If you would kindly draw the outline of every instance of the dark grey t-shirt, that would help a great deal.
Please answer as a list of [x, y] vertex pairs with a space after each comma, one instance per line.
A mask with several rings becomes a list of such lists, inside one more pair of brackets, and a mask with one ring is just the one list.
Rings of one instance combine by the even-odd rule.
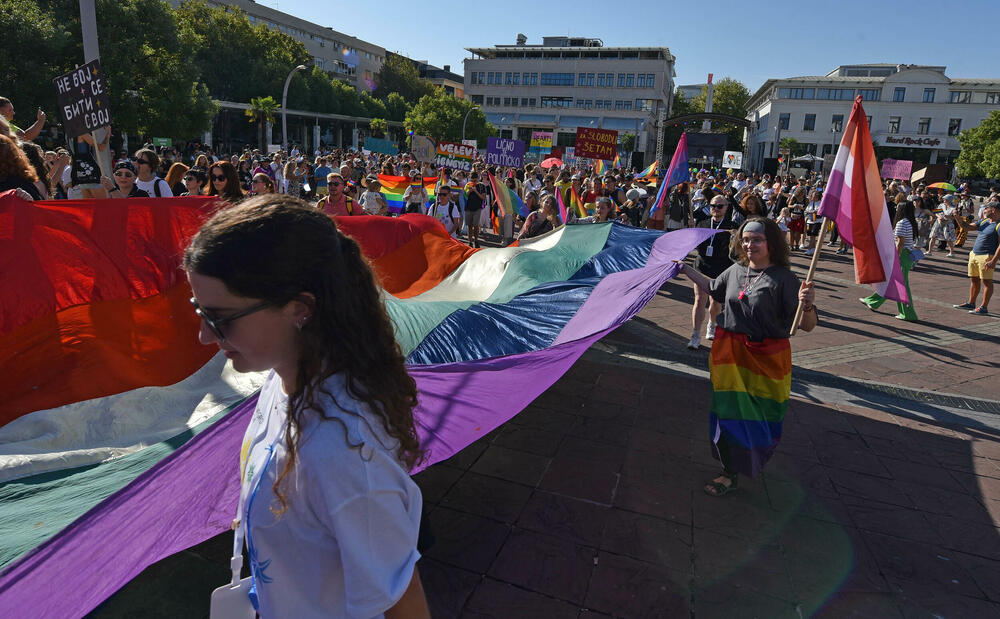
[[[724, 307], [716, 324], [729, 331], [746, 334], [751, 340], [757, 341], [767, 338], [788, 338], [798, 303], [799, 279], [791, 270], [778, 266], [771, 266], [765, 269], [759, 280], [754, 281], [761, 272], [735, 262], [718, 277], [711, 281], [710, 295]], [[742, 301], [738, 297], [747, 280], [749, 270], [750, 291]]]

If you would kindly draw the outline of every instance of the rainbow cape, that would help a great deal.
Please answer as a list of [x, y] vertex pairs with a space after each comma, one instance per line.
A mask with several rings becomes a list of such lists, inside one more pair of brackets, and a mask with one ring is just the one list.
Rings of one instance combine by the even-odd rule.
[[876, 293], [888, 299], [908, 303], [908, 297], [895, 244], [894, 228], [886, 205], [878, 165], [860, 95], [855, 102], [834, 162], [833, 168], [821, 201], [818, 215], [835, 221], [838, 229], [846, 242], [853, 246], [857, 284], [871, 284]]
[[[0, 195], [0, 264], [5, 275], [0, 292], [0, 557], [0, 608], [24, 610], [34, 616], [84, 616], [150, 564], [229, 529], [238, 497], [238, 453], [264, 375], [235, 373], [215, 348], [198, 344], [199, 323], [189, 304], [190, 290], [178, 264], [187, 241], [214, 208], [210, 197], [186, 198], [23, 202], [10, 191]], [[415, 423], [430, 465], [449, 457], [510, 419], [555, 382], [588, 347], [637, 313], [677, 271], [676, 263], [712, 233], [704, 228], [666, 234], [612, 224], [565, 226], [512, 248], [475, 250], [451, 238], [438, 221], [421, 214], [396, 218], [365, 216], [338, 218], [341, 229], [358, 241], [382, 283], [386, 306], [420, 394]], [[525, 316], [543, 317], [524, 328]]]
[[652, 164], [641, 172], [636, 174], [636, 178], [640, 178], [655, 177], [657, 170], [657, 163], [655, 160]]
[[516, 212], [522, 217], [528, 217], [529, 210], [521, 198], [504, 183], [498, 182], [494, 175], [487, 173], [498, 205], [504, 213], [513, 216]]
[[[405, 208], [405, 204], [403, 201], [403, 196], [410, 183], [410, 179], [408, 177], [379, 174], [378, 179], [381, 186], [380, 192], [385, 196], [390, 211], [397, 213], [402, 212]], [[436, 184], [439, 177], [423, 177], [423, 183], [428, 195], [428, 205], [432, 203], [434, 199]]]
[[594, 171], [596, 175], [602, 176], [606, 173], [607, 169], [607, 165], [604, 160], [596, 160], [594, 166]]

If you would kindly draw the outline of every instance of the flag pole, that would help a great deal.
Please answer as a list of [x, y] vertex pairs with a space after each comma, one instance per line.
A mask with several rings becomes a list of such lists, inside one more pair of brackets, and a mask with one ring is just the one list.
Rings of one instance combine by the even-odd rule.
[[[820, 256], [822, 246], [825, 239], [827, 229], [829, 221], [827, 217], [824, 217], [822, 223], [819, 235], [817, 238], [816, 246], [806, 277], [806, 282], [812, 282], [813, 278]], [[795, 335], [797, 331], [799, 322], [801, 320], [804, 310], [801, 299], [798, 304], [789, 335], [790, 337]]]

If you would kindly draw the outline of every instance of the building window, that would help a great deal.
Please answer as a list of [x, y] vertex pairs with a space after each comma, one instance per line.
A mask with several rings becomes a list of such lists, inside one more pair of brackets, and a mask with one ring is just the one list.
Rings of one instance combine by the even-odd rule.
[[931, 118], [921, 118], [918, 123], [918, 134], [923, 135], [929, 134], [930, 130], [931, 122]]
[[520, 102], [521, 107], [528, 107], [528, 99], [526, 98], [521, 98], [521, 104]]
[[612, 109], [612, 104], [611, 100], [604, 100], [604, 105], [605, 109], [609, 110]]
[[880, 97], [880, 89], [859, 89], [858, 93], [862, 98], [863, 100], [870, 101], [878, 101]]
[[645, 74], [641, 73], [637, 75], [637, 82], [636, 86], [639, 88], [645, 88], [646, 78]]
[[622, 110], [623, 108], [623, 101], [619, 100], [616, 100], [614, 105], [614, 109], [617, 110]]
[[866, 121], [869, 128], [870, 129], [872, 121], [872, 117], [871, 115], [867, 115], [866, 117]]
[[510, 105], [511, 99], [510, 97], [504, 97], [503, 100], [503, 105], [507, 107], [511, 106]]
[[646, 84], [647, 88], [654, 88], [655, 86], [655, 74], [647, 74], [646, 77]]
[[513, 107], [518, 107], [518, 97], [512, 97], [510, 102], [510, 106]]
[[839, 132], [843, 130], [843, 114], [837, 114], [832, 116], [831, 122], [831, 126], [834, 132]]
[[529, 98], [529, 107], [535, 107], [536, 105], [536, 99], [534, 98]]
[[600, 87], [604, 87], [605, 85], [605, 74], [603, 73], [598, 73], [597, 76], [597, 86]]
[[541, 73], [541, 84], [544, 86], [574, 86], [574, 74], [570, 73]]
[[790, 113], [781, 113], [779, 116], [779, 128], [783, 130], [788, 130], [790, 125]]
[[489, 71], [488, 76], [488, 82], [486, 82], [490, 85], [494, 84], [494, 73]]
[[630, 73], [626, 75], [626, 87], [629, 88], [633, 88], [635, 85], [635, 75]]
[[521, 74], [518, 72], [514, 72], [513, 75], [513, 85], [520, 85], [520, 78]]
[[996, 92], [986, 92], [986, 98], [985, 103], [990, 104], [996, 104], [1000, 103], [1000, 93]]
[[626, 100], [623, 102], [624, 108], [624, 110], [629, 111], [631, 111], [632, 107], [632, 101], [630, 100]]
[[528, 85], [530, 80], [530, 74], [526, 72], [523, 75], [522, 82], [524, 85]]
[[803, 131], [815, 131], [815, 126], [816, 114], [805, 114], [803, 125]]
[[961, 131], [961, 126], [962, 120], [959, 118], [954, 118], [949, 120], [948, 136], [957, 136]]
[[653, 111], [655, 106], [655, 99], [635, 99], [635, 109], [638, 111]]
[[906, 91], [905, 87], [895, 87], [893, 95], [893, 102], [904, 102], [905, 96], [905, 91]]
[[486, 83], [485, 76], [485, 72], [478, 72], [478, 83], [480, 84], [484, 84]]
[[625, 74], [621, 73], [622, 74], [618, 74], [618, 87], [621, 88], [625, 87]]
[[900, 129], [901, 117], [897, 116], [890, 116], [888, 126], [888, 133], [893, 134], [899, 133]]
[[593, 100], [588, 100], [590, 99], [586, 100], [586, 109], [592, 109], [593, 107]]
[[610, 88], [614, 86], [614, 73], [607, 73], [605, 74], [606, 82], [606, 87]]
[[779, 88], [779, 98], [788, 99], [815, 99], [815, 89], [811, 88]]
[[579, 73], [578, 76], [578, 85], [582, 86], [586, 85], [586, 74], [584, 73]]
[[972, 95], [971, 91], [952, 91], [950, 94], [950, 103], [971, 103]]
[[933, 103], [935, 96], [935, 88], [925, 88], [923, 92], [923, 103]]
[[593, 87], [595, 83], [595, 74], [593, 73], [588, 73], [587, 76], [586, 86], [588, 86]]
[[559, 97], [543, 96], [541, 99], [541, 107], [570, 108], [573, 102], [573, 97]]
[[483, 95], [471, 95], [471, 99], [472, 103], [478, 105], [482, 106], [483, 104]]
[[506, 72], [505, 75], [505, 85], [512, 85], [513, 83], [512, 73], [510, 72]]
[[852, 100], [854, 97], [854, 89], [836, 89], [820, 88], [816, 90], [816, 99], [823, 100]]
[[581, 109], [583, 109], [585, 105], [585, 100], [579, 99], [577, 100], [576, 101], [576, 108]]
[[478, 84], [478, 75], [476, 72], [472, 72], [471, 75], [471, 84], [475, 85]]
[[596, 109], [603, 109], [603, 100], [597, 99], [595, 105]]

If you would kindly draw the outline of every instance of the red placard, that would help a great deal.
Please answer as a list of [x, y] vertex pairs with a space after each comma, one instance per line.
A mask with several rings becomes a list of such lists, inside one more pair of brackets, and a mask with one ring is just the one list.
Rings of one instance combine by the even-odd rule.
[[579, 127], [577, 130], [575, 148], [575, 156], [594, 159], [601, 159], [610, 161], [614, 160], [617, 148], [618, 132], [614, 130], [587, 128]]

